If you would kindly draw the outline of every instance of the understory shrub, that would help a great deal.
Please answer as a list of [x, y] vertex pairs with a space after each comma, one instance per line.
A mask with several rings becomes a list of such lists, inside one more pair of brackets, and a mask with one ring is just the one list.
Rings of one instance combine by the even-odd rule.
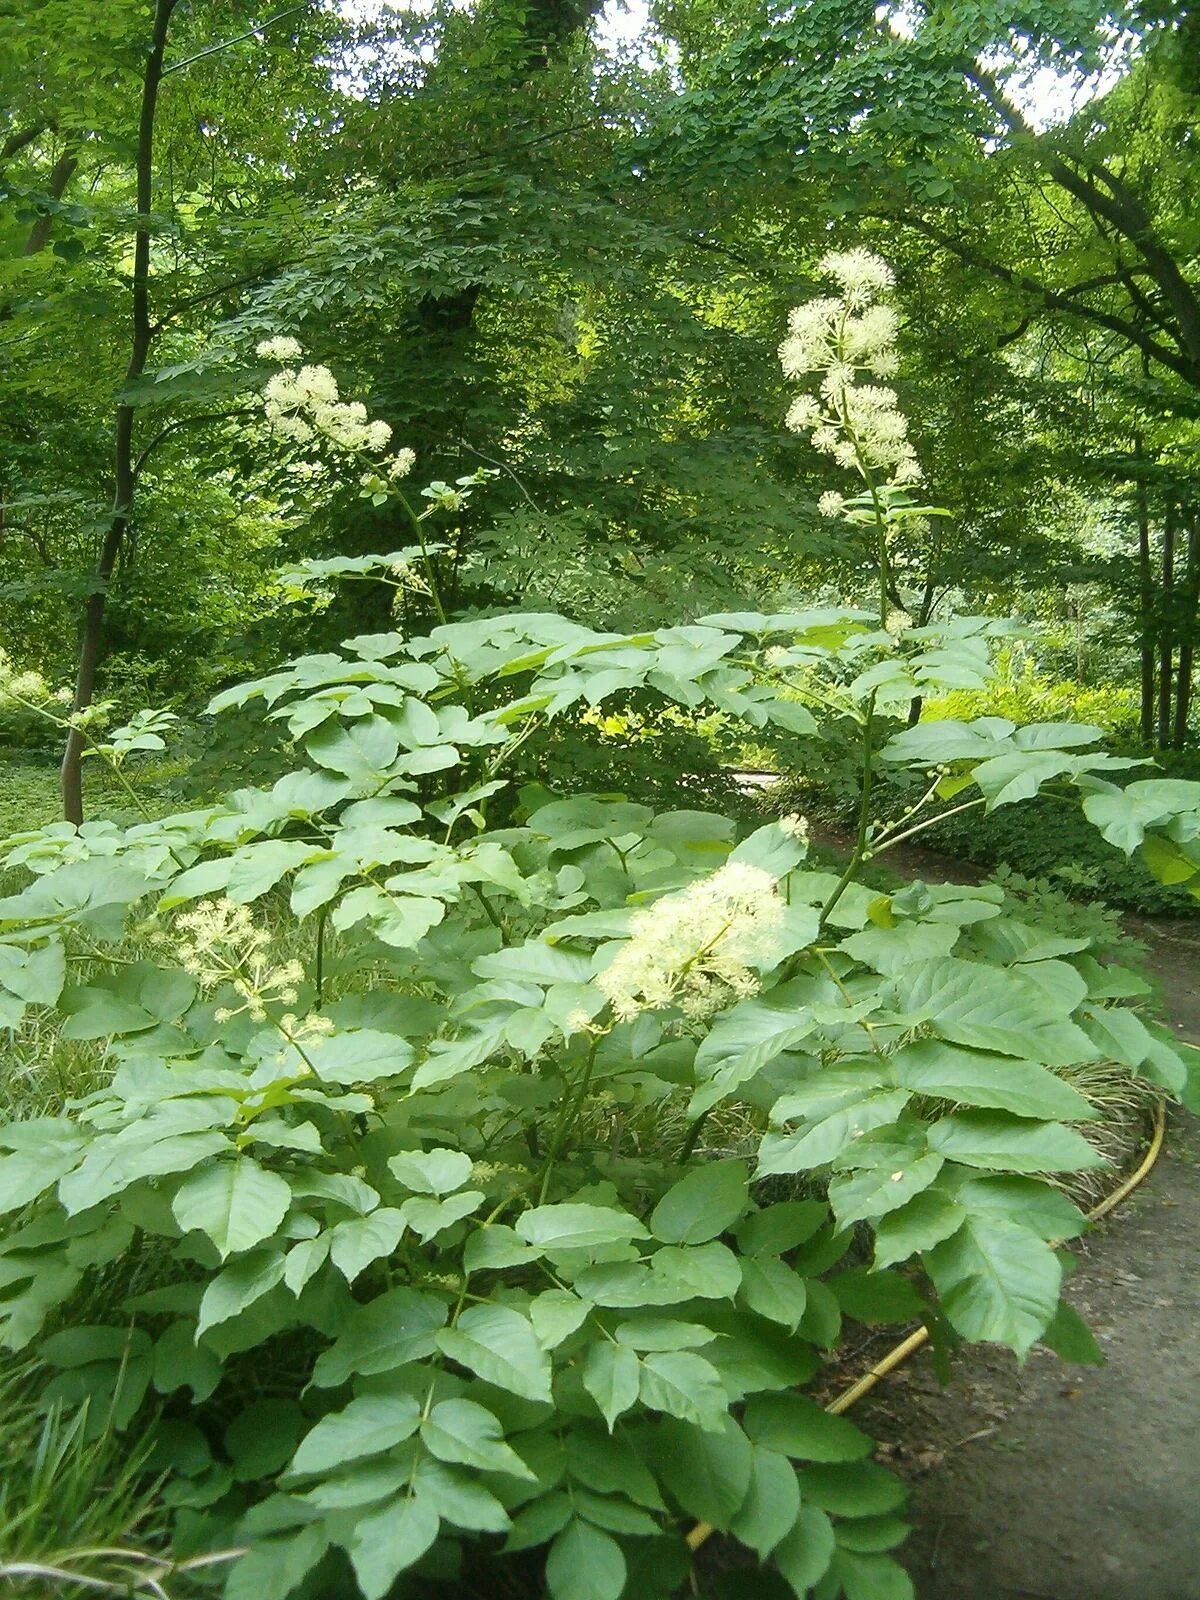
[[[99, 1081], [0, 1128], [0, 1341], [40, 1362], [46, 1402], [153, 1432], [177, 1558], [222, 1556], [227, 1600], [450, 1594], [474, 1571], [512, 1566], [560, 1600], [656, 1600], [689, 1581], [691, 1525], [710, 1523], [802, 1597], [896, 1600], [912, 1590], [889, 1551], [904, 1538], [903, 1485], [871, 1457], [869, 1438], [805, 1394], [846, 1324], [926, 1323], [942, 1356], [967, 1339], [1096, 1359], [1092, 1338], [1061, 1297], [1064, 1242], [1084, 1221], [1056, 1180], [1105, 1167], [1090, 1134], [1097, 1115], [1070, 1072], [1109, 1061], [1163, 1093], [1182, 1093], [1188, 1069], [1128, 968], [1014, 912], [999, 885], [867, 888], [857, 873], [925, 818], [917, 804], [899, 829], [872, 826], [871, 793], [879, 769], [920, 773], [923, 794], [1003, 808], [1050, 782], [1072, 786], [1092, 826], [1164, 872], [1200, 881], [1200, 784], [1109, 778], [1124, 767], [1084, 727], [947, 720], [894, 733], [913, 698], [982, 681], [997, 626], [982, 618], [888, 630], [893, 538], [916, 515], [913, 460], [891, 392], [854, 380], [893, 362], [884, 265], [857, 252], [828, 261], [842, 292], [795, 315], [787, 370], [824, 369], [824, 395], [789, 419], [861, 476], [863, 493], [827, 506], [880, 560], [880, 608], [710, 615], [688, 626], [615, 636], [542, 612], [440, 622], [423, 635], [364, 634], [220, 694], [213, 715], [258, 703], [287, 734], [290, 771], [174, 816], [19, 834], [3, 857], [24, 883], [0, 901], [0, 1026], [46, 1030], [97, 1052]], [[723, 813], [513, 784], [526, 744], [634, 694], [747, 726], [814, 733], [813, 706], [857, 727], [862, 810], [845, 872], [815, 871], [798, 815], [748, 831]], [[310, 368], [273, 388], [274, 419], [298, 438], [333, 380]], [[436, 602], [437, 566], [422, 536], [419, 571]], [[152, 725], [105, 746], [114, 764]], [[456, 494], [440, 485], [415, 529]], [[370, 446], [370, 426], [353, 417], [353, 449]], [[394, 572], [413, 552], [374, 558]]]

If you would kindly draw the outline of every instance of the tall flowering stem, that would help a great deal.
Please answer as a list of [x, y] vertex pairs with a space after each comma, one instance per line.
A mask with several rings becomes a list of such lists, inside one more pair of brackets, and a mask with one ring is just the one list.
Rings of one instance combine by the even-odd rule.
[[[824, 255], [819, 266], [837, 284], [837, 294], [814, 299], [790, 312], [787, 335], [778, 349], [782, 368], [788, 379], [818, 376], [817, 392], [798, 395], [789, 408], [785, 424], [794, 432], [809, 435], [813, 445], [859, 479], [865, 492], [849, 497], [834, 488], [822, 494], [817, 504], [821, 514], [873, 530], [880, 627], [886, 629], [894, 591], [888, 545], [890, 527], [906, 509], [905, 489], [923, 476], [894, 390], [870, 380], [892, 377], [898, 369], [896, 312], [887, 300], [895, 282], [889, 264], [862, 248]], [[855, 847], [845, 872], [823, 909], [822, 922], [830, 915], [870, 847], [869, 811], [873, 780], [875, 693], [870, 694], [863, 719], [863, 776]]]
[[838, 489], [824, 492], [817, 505], [822, 514], [852, 523], [874, 523], [881, 625], [885, 625], [889, 608], [890, 566], [888, 554], [889, 503], [904, 487], [919, 480], [922, 474], [894, 390], [862, 379], [892, 376], [898, 369], [896, 312], [884, 299], [894, 284], [890, 267], [864, 249], [825, 255], [820, 267], [839, 284], [839, 295], [815, 299], [791, 311], [788, 334], [778, 352], [784, 372], [789, 379], [820, 374], [818, 394], [799, 395], [790, 406], [785, 423], [792, 431], [809, 434], [815, 447], [832, 456], [839, 466], [858, 475], [866, 490], [866, 499], [848, 499]]

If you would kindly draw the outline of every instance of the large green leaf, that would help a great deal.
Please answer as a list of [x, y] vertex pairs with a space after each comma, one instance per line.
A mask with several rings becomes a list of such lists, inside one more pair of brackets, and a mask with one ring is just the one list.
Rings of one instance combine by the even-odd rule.
[[1098, 1114], [1082, 1094], [1042, 1066], [1030, 1061], [968, 1050], [942, 1041], [930, 1039], [906, 1046], [891, 1058], [898, 1083], [918, 1093], [971, 1106], [998, 1109], [1024, 1117], [1069, 1121], [1093, 1118]]
[[390, 1256], [396, 1249], [406, 1227], [406, 1219], [401, 1210], [393, 1207], [380, 1207], [365, 1217], [348, 1219], [336, 1224], [329, 1236], [329, 1252], [334, 1265], [351, 1284], [367, 1266], [382, 1257]]
[[950, 1159], [968, 1166], [1018, 1173], [1075, 1171], [1107, 1165], [1107, 1161], [1078, 1132], [1059, 1123], [1030, 1121], [1001, 1113], [968, 1111], [945, 1117], [931, 1127], [928, 1135], [930, 1147]]
[[940, 1189], [931, 1189], [917, 1195], [900, 1208], [881, 1217], [875, 1223], [875, 1265], [881, 1268], [906, 1260], [914, 1254], [929, 1249], [958, 1230], [966, 1216], [966, 1211]]
[[907, 1500], [908, 1492], [902, 1480], [881, 1466], [869, 1460], [860, 1460], [853, 1463], [809, 1466], [803, 1470], [801, 1478], [802, 1499], [830, 1513], [845, 1517], [876, 1517], [895, 1510]]
[[[861, 1089], [846, 1097], [841, 1107], [810, 1124], [786, 1133], [767, 1133], [761, 1142], [756, 1177], [797, 1173], [829, 1163], [854, 1141], [870, 1131], [894, 1123], [911, 1097], [906, 1089]], [[777, 1106], [773, 1116], [792, 1115]], [[787, 1101], [789, 1108], [796, 1097], [788, 1095]]]
[[840, 1226], [867, 1219], [875, 1220], [902, 1207], [927, 1188], [937, 1177], [944, 1163], [944, 1157], [934, 1152], [901, 1159], [896, 1166], [889, 1162], [865, 1167], [851, 1174], [835, 1177], [829, 1185], [829, 1201]]
[[891, 979], [895, 1008], [911, 1023], [924, 1020], [944, 1039], [973, 1049], [992, 1051], [1051, 1066], [1093, 1060], [1098, 1052], [1084, 1032], [1061, 1011], [1056, 1015], [1043, 988], [1019, 971], [950, 957], [940, 961], [920, 963]]
[[303, 1439], [292, 1461], [290, 1470], [297, 1474], [327, 1474], [344, 1462], [382, 1453], [416, 1433], [421, 1416], [421, 1407], [410, 1395], [363, 1395], [352, 1401], [341, 1411], [322, 1418]]
[[690, 1116], [699, 1116], [756, 1075], [765, 1065], [812, 1034], [815, 1024], [810, 1007], [815, 996], [824, 994], [825, 985], [819, 980], [803, 978], [779, 985], [764, 996], [741, 1001], [709, 1030], [696, 1053], [695, 1070], [699, 1081], [689, 1109]]
[[354, 1527], [349, 1552], [355, 1575], [364, 1600], [383, 1600], [399, 1575], [419, 1561], [437, 1538], [440, 1522], [438, 1514], [428, 1500], [406, 1495], [360, 1517]]
[[738, 1294], [739, 1303], [771, 1321], [779, 1323], [793, 1331], [799, 1326], [807, 1307], [807, 1285], [805, 1279], [779, 1258], [761, 1256], [742, 1259], [742, 1281]]
[[1164, 823], [1176, 816], [1186, 816], [1200, 811], [1200, 783], [1168, 779], [1149, 779], [1128, 784], [1123, 789], [1109, 788], [1087, 795], [1083, 802], [1084, 813], [1101, 832], [1104, 838], [1128, 855], [1141, 843], [1147, 828]]
[[649, 1409], [659, 1411], [706, 1431], [719, 1430], [724, 1427], [729, 1399], [718, 1372], [712, 1363], [690, 1351], [650, 1352], [641, 1361], [640, 1400]]
[[550, 1402], [550, 1361], [527, 1318], [507, 1306], [486, 1304], [471, 1307], [460, 1316], [455, 1326], [443, 1329], [437, 1334], [437, 1344], [445, 1354], [487, 1382], [529, 1400]]
[[386, 1372], [433, 1354], [437, 1346], [436, 1333], [446, 1322], [447, 1306], [442, 1299], [403, 1286], [395, 1288], [350, 1312], [333, 1346], [317, 1358], [312, 1380], [317, 1387], [338, 1387], [355, 1374], [367, 1376]]
[[550, 1255], [558, 1251], [592, 1250], [648, 1236], [645, 1226], [629, 1213], [615, 1208], [581, 1203], [564, 1203], [537, 1207], [521, 1215], [514, 1224], [514, 1231], [529, 1245]]
[[924, 1260], [949, 1322], [965, 1339], [1006, 1343], [1021, 1357], [1043, 1333], [1056, 1313], [1063, 1269], [1053, 1249], [1035, 1232], [1005, 1218], [972, 1215], [955, 1234], [926, 1253]]
[[825, 1410], [807, 1396], [792, 1393], [757, 1396], [747, 1401], [743, 1424], [749, 1437], [757, 1443], [795, 1459], [819, 1462], [843, 1462], [860, 1460], [870, 1454], [873, 1444], [868, 1436], [847, 1420]]
[[265, 1169], [248, 1156], [237, 1156], [233, 1161], [213, 1163], [187, 1179], [177, 1193], [171, 1207], [183, 1231], [201, 1231], [211, 1239], [222, 1259], [250, 1249], [275, 1233], [291, 1203], [291, 1190], [285, 1178]]
[[726, 1532], [748, 1497], [753, 1469], [753, 1448], [735, 1420], [727, 1417], [719, 1429], [702, 1431], [683, 1421], [667, 1418], [660, 1425], [655, 1440], [655, 1458], [661, 1480], [688, 1514]]
[[816, 1506], [803, 1505], [791, 1531], [774, 1550], [773, 1563], [799, 1600], [806, 1600], [813, 1588], [827, 1573], [835, 1551], [835, 1535], [828, 1516]]
[[481, 1471], [496, 1472], [531, 1481], [535, 1476], [525, 1463], [504, 1440], [503, 1428], [495, 1415], [484, 1407], [467, 1399], [447, 1399], [436, 1404], [420, 1425], [421, 1440], [433, 1454], [443, 1460], [468, 1466]]
[[589, 1346], [582, 1367], [582, 1383], [600, 1410], [610, 1430], [620, 1416], [632, 1408], [638, 1400], [641, 1380], [640, 1362], [633, 1348], [605, 1340]]
[[800, 1508], [800, 1490], [795, 1470], [786, 1456], [754, 1444], [752, 1448], [751, 1477], [747, 1494], [731, 1525], [731, 1532], [739, 1542], [754, 1550], [762, 1560], [794, 1528]]
[[391, 722], [379, 715], [372, 715], [346, 724], [331, 718], [305, 739], [306, 752], [321, 766], [355, 779], [375, 779], [392, 765], [399, 749], [399, 736]]
[[744, 1162], [730, 1159], [708, 1163], [687, 1174], [664, 1195], [652, 1213], [650, 1226], [655, 1238], [669, 1244], [699, 1245], [732, 1228], [741, 1218], [748, 1206], [748, 1178]]
[[612, 1536], [576, 1517], [555, 1537], [546, 1560], [545, 1574], [548, 1591], [555, 1600], [618, 1600], [625, 1587], [627, 1571], [625, 1556]]

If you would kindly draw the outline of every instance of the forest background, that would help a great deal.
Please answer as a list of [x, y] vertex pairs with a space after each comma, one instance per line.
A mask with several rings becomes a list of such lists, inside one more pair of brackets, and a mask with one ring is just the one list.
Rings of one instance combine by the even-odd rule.
[[[1200, 17], [1185, 7], [676, 0], [628, 11], [577, 0], [380, 5], [366, 0], [0, 0], [0, 837], [0, 1347], [0, 1457], [22, 1465], [0, 1493], [0, 1582], [247, 1600], [498, 1592], [602, 1600], [699, 1590], [713, 1528], [743, 1549], [718, 1592], [905, 1600], [903, 1490], [856, 1427], [822, 1410], [829, 1367], [868, 1329], [925, 1327], [943, 1372], [964, 1341], [1099, 1361], [1097, 1343], [1060, 1293], [1086, 1203], [1111, 1185], [1166, 1096], [1198, 1108], [1198, 1055], [1162, 1024], [1115, 906], [1196, 916], [1200, 893], [1200, 760], [1193, 686], [1200, 621]], [[1005, 871], [982, 883], [895, 886], [882, 856], [917, 839]]]
[[[24, 0], [0, 16], [2, 132], [0, 632], [9, 672], [111, 720], [149, 704], [170, 706], [194, 732], [174, 745], [201, 786], [232, 759], [196, 718], [210, 694], [246, 671], [401, 617], [409, 631], [434, 620], [430, 594], [363, 578], [318, 598], [279, 569], [397, 549], [412, 533], [395, 499], [333, 473], [268, 433], [254, 399], [272, 369], [254, 355], [263, 337], [291, 334], [416, 455], [421, 485], [489, 473], [452, 516], [438, 575], [450, 614], [553, 608], [605, 629], [680, 620], [731, 604], [856, 598], [870, 582], [870, 552], [816, 506], [825, 471], [815, 450], [780, 427], [787, 394], [774, 355], [789, 307], [815, 290], [815, 262], [830, 245], [868, 243], [895, 265], [903, 323], [900, 395], [939, 515], [909, 528], [893, 602], [919, 622], [967, 608], [1036, 624], [1006, 648], [986, 709], [1037, 717], [1076, 711], [1126, 753], [1156, 750], [1187, 772], [1200, 573], [1196, 472], [1200, 297], [1196, 282], [1198, 23], [1190, 12], [1142, 6], [1118, 15], [1085, 4], [904, 8], [838, 3], [660, 5], [648, 14], [576, 0], [420, 6]], [[713, 723], [645, 721], [635, 696], [592, 733], [595, 765], [718, 775], [729, 763], [803, 768], [837, 799], [837, 759], [824, 749], [728, 750]], [[1119, 897], [1122, 874], [1098, 847], [1034, 809], [985, 848], [1035, 872], [1055, 866]], [[14, 823], [48, 819], [58, 731], [14, 702], [2, 713]], [[84, 815], [77, 734], [63, 770], [67, 816]]]

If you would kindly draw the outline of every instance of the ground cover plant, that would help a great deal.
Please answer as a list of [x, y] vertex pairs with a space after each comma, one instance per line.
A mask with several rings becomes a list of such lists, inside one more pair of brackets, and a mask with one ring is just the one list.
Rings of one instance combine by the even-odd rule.
[[[928, 1323], [942, 1352], [976, 1339], [1093, 1360], [1096, 1347], [1060, 1293], [1082, 1215], [1060, 1184], [1105, 1165], [1089, 1134], [1098, 1114], [1071, 1074], [1103, 1061], [1171, 1096], [1184, 1092], [1187, 1067], [1128, 968], [1015, 913], [999, 885], [866, 888], [862, 867], [921, 831], [939, 801], [994, 811], [1066, 784], [1092, 827], [1175, 882], [1200, 884], [1200, 785], [1138, 776], [1086, 726], [982, 718], [901, 725], [913, 700], [984, 683], [1001, 623], [971, 616], [917, 626], [893, 614], [905, 529], [939, 513], [919, 499], [920, 468], [887, 377], [897, 365], [888, 267], [858, 249], [825, 259], [832, 292], [796, 310], [781, 358], [798, 393], [788, 418], [844, 475], [823, 509], [876, 572], [871, 606], [711, 613], [685, 625], [603, 632], [552, 612], [512, 612], [360, 634], [219, 693], [214, 715], [256, 711], [287, 733], [287, 771], [218, 801], [137, 822], [28, 830], [8, 843], [3, 864], [21, 878], [0, 902], [0, 1019], [18, 1044], [28, 1026], [79, 1049], [93, 1076], [0, 1126], [0, 1340], [39, 1362], [47, 1405], [88, 1408], [80, 1429], [149, 1439], [173, 1521], [171, 1555], [235, 1600], [469, 1592], [507, 1565], [558, 1600], [651, 1600], [688, 1582], [690, 1523], [711, 1523], [800, 1597], [894, 1600], [912, 1592], [891, 1552], [904, 1537], [902, 1485], [871, 1458], [870, 1439], [805, 1394], [847, 1321]], [[858, 728], [860, 814], [844, 872], [813, 870], [802, 816], [747, 830], [717, 811], [653, 809], [635, 798], [514, 785], [510, 775], [533, 735], [631, 691], [761, 728], [812, 734], [825, 716]], [[265, 345], [267, 421], [284, 446], [318, 447], [407, 514], [419, 542], [398, 553], [304, 566], [297, 585], [378, 570], [443, 613], [438, 529], [481, 481], [430, 484], [418, 513], [403, 494], [413, 462], [281, 334]], [[123, 731], [84, 735], [116, 774], [168, 726], [149, 713]], [[919, 800], [891, 827], [872, 819], [877, 772], [919, 773]]]

